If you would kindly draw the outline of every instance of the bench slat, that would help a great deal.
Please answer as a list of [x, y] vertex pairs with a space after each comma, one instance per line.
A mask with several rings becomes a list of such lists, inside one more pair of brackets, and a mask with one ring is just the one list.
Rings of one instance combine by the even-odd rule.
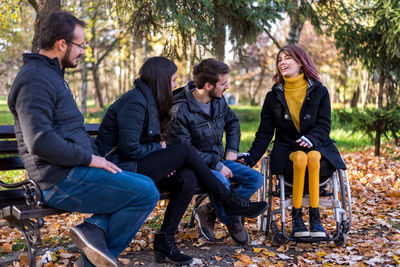
[[14, 127], [13, 125], [0, 125], [0, 138], [2, 139], [11, 138], [15, 138]]
[[[0, 125], [0, 139], [15, 138], [14, 127], [13, 125]], [[99, 124], [85, 124], [84, 126], [86, 131], [90, 134], [88, 135], [96, 135], [99, 127]]]
[[17, 142], [16, 140], [5, 140], [7, 141], [2, 140], [1, 142], [0, 140], [0, 154], [16, 154], [18, 153], [18, 149]]
[[6, 158], [0, 158], [0, 170], [4, 171], [9, 170], [11, 170], [24, 169], [24, 165], [20, 157], [8, 157]]

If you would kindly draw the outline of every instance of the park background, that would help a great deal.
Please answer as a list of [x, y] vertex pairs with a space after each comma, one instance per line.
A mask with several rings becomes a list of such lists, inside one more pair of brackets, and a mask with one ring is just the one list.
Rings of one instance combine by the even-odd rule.
[[[129, 0], [114, 1], [64, 0], [0, 0], [0, 124], [13, 124], [13, 118], [7, 107], [7, 96], [15, 76], [22, 64], [22, 52], [38, 51], [38, 30], [46, 14], [53, 10], [68, 10], [87, 22], [86, 33], [87, 48], [76, 69], [67, 69], [65, 77], [85, 118], [85, 123], [99, 123], [107, 107], [125, 92], [131, 89], [140, 67], [147, 57], [163, 55], [173, 59], [178, 67], [178, 85], [184, 85], [192, 78], [191, 71], [196, 63], [205, 58], [214, 57], [229, 64], [231, 68], [229, 89], [224, 95], [240, 119], [242, 134], [240, 150], [244, 153], [250, 146], [258, 126], [261, 107], [265, 96], [273, 84], [272, 78], [276, 71], [275, 61], [278, 50], [286, 44], [298, 44], [311, 55], [323, 83], [329, 89], [332, 106], [332, 137], [336, 142], [348, 165], [354, 198], [354, 206], [360, 205], [361, 210], [355, 209], [355, 217], [362, 221], [365, 215], [370, 217], [363, 221], [368, 223], [355, 226], [354, 237], [359, 235], [357, 229], [370, 238], [364, 239], [358, 248], [338, 253], [343, 257], [349, 257], [349, 253], [362, 256], [346, 262], [374, 264], [371, 259], [377, 256], [367, 248], [375, 249], [381, 258], [375, 264], [400, 264], [400, 215], [398, 211], [400, 192], [400, 108], [399, 104], [400, 92], [400, 1], [392, 0], [307, 1], [295, 0], [258, 1], [250, 0]], [[275, 255], [264, 253], [268, 261], [300, 264], [310, 258], [316, 264], [330, 263], [328, 254], [315, 259], [310, 255], [297, 254], [289, 259], [279, 258]], [[6, 229], [0, 240], [1, 255], [7, 255], [24, 248], [23, 244], [10, 246], [19, 235]], [[48, 230], [50, 245], [68, 243], [68, 238], [64, 235], [66, 224], [55, 223], [60, 228]], [[162, 204], [145, 226], [151, 232], [155, 230], [163, 209]], [[2, 172], [0, 178], [8, 182], [20, 180], [24, 172]], [[139, 238], [131, 250], [145, 250], [151, 243], [151, 233], [149, 238]], [[378, 214], [385, 223], [373, 236], [370, 232], [371, 226], [378, 222], [371, 218]], [[379, 249], [365, 242], [379, 237]], [[366, 214], [361, 208], [367, 203], [374, 209]], [[394, 233], [395, 239], [384, 239], [386, 231]], [[255, 229], [252, 239], [257, 240], [260, 236]], [[311, 246], [304, 250], [325, 251]], [[54, 263], [61, 263], [63, 259], [57, 255]], [[349, 247], [354, 247], [353, 240], [350, 235]], [[232, 262], [247, 262], [235, 257]], [[294, 248], [290, 246], [281, 250], [290, 251]], [[262, 242], [270, 242], [268, 238]]]

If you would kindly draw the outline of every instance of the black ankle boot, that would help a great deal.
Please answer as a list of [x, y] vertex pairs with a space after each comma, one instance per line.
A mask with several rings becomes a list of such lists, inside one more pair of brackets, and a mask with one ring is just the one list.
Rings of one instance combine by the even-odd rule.
[[296, 208], [292, 207], [292, 221], [293, 227], [291, 235], [291, 238], [295, 238], [308, 237], [310, 236], [310, 233], [304, 223], [302, 216], [303, 216], [302, 212], [302, 208]]
[[327, 235], [324, 229], [321, 224], [320, 217], [319, 208], [311, 208], [311, 206], [309, 210], [310, 218], [310, 231], [311, 237], [325, 238]]
[[224, 208], [227, 215], [232, 216], [243, 216], [253, 218], [261, 214], [268, 208], [268, 204], [264, 201], [256, 202], [252, 202], [238, 195], [235, 191], [231, 191], [230, 195], [226, 197], [221, 198], [222, 204]]
[[174, 238], [174, 234], [160, 231], [161, 232], [156, 233], [155, 236], [153, 245], [156, 263], [161, 263], [172, 262], [173, 264], [184, 265], [189, 265], [192, 261], [192, 257], [188, 256], [189, 255], [182, 254], [176, 245]]

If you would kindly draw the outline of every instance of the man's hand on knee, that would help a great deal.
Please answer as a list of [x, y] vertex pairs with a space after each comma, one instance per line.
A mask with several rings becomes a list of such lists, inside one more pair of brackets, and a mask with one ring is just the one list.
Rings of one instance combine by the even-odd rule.
[[224, 165], [221, 170], [220, 172], [227, 178], [231, 178], [233, 176], [232, 172], [229, 168]]
[[92, 159], [89, 165], [89, 167], [104, 169], [110, 172], [115, 174], [118, 172], [122, 172], [122, 170], [117, 166], [113, 163], [107, 160], [103, 157], [92, 155]]

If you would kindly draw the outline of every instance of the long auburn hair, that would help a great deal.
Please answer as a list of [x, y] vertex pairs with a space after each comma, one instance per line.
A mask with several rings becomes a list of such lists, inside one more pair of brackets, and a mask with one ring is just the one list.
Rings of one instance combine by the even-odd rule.
[[287, 53], [288, 54], [298, 63], [302, 65], [301, 70], [304, 74], [305, 78], [319, 81], [320, 79], [318, 75], [318, 73], [314, 64], [312, 61], [310, 56], [301, 48], [295, 45], [287, 45], [283, 47], [279, 50], [279, 51], [276, 58], [276, 73], [273, 77], [273, 81], [276, 83], [281, 83], [284, 81], [281, 73], [278, 67], [278, 61], [279, 55], [283, 52]]
[[171, 115], [171, 110], [173, 101], [173, 97], [171, 85], [171, 78], [173, 74], [177, 71], [177, 67], [174, 62], [165, 57], [160, 56], [156, 57], [152, 57], [148, 58], [139, 70], [140, 78], [143, 81], [150, 87], [155, 98], [157, 106], [160, 124], [161, 132], [161, 140], [165, 140]]

